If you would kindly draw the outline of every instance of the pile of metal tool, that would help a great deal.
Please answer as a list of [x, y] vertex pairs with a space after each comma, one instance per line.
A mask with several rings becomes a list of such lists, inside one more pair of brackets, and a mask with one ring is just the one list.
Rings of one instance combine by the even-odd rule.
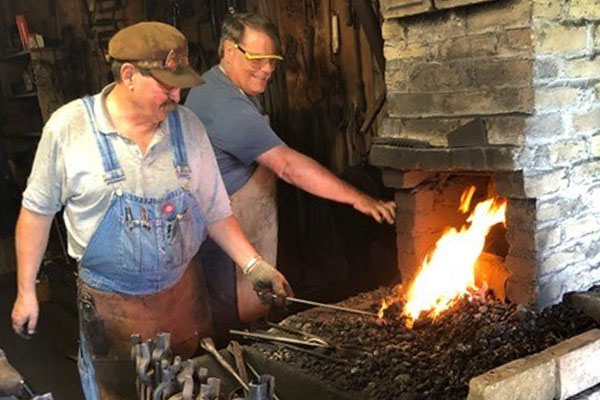
[[[278, 400], [274, 393], [274, 378], [269, 375], [260, 375], [249, 365], [243, 363], [242, 348], [237, 343], [230, 345], [229, 350], [237, 360], [241, 359], [244, 366], [242, 374], [238, 374], [233, 368], [219, 353], [210, 338], [204, 338], [201, 342], [203, 349], [210, 353], [221, 366], [237, 380], [241, 387], [229, 393], [225, 393], [224, 386], [218, 377], [209, 377], [209, 370], [198, 363], [198, 359], [183, 360], [178, 356], [174, 356], [170, 344], [170, 333], [158, 333], [154, 339], [142, 341], [139, 335], [131, 335], [132, 343], [131, 356], [134, 362], [136, 371], [136, 388], [140, 400]], [[256, 382], [250, 382], [247, 376], [246, 367], [253, 373]]]

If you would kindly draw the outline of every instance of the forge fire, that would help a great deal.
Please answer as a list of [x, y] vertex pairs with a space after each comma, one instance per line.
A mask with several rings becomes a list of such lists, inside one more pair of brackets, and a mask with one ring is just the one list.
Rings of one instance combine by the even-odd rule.
[[[383, 318], [386, 310], [391, 305], [398, 302], [403, 303], [402, 314], [406, 319], [407, 326], [411, 327], [414, 322], [422, 313], [432, 318], [439, 316], [441, 312], [449, 308], [464, 295], [470, 296], [485, 293], [488, 283], [476, 278], [476, 268], [480, 255], [484, 249], [486, 237], [492, 227], [497, 224], [505, 224], [506, 200], [492, 197], [477, 203], [466, 219], [465, 224], [459, 229], [448, 227], [436, 243], [433, 249], [425, 258], [416, 277], [406, 290], [399, 284], [396, 296], [383, 300], [378, 317]], [[463, 214], [469, 213], [473, 196], [476, 190], [476, 186], [471, 186], [462, 193], [458, 211]]]

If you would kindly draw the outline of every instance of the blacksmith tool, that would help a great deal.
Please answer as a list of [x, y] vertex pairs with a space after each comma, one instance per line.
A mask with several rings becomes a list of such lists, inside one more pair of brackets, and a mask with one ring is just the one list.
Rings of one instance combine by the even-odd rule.
[[167, 360], [168, 364], [170, 364], [173, 353], [170, 347], [170, 333], [166, 332], [161, 332], [156, 334], [155, 346], [152, 352], [152, 361], [154, 366], [155, 380], [155, 385], [158, 386], [162, 382], [162, 378], [160, 374], [162, 372], [161, 365], [163, 360]]
[[317, 335], [301, 330], [295, 329], [278, 324], [271, 322], [266, 322], [270, 327], [274, 329], [283, 331], [292, 334], [296, 335], [308, 340], [311, 340], [316, 343], [320, 343], [326, 346], [330, 346], [331, 344], [323, 338]]
[[140, 400], [147, 400], [151, 398], [154, 385], [150, 376], [151, 372], [150, 371], [152, 359], [151, 350], [153, 344], [152, 339], [149, 339], [142, 343], [136, 344], [132, 350], [132, 356], [135, 355], [135, 360], [136, 382], [138, 390], [138, 395], [140, 396]]
[[211, 354], [222, 367], [233, 376], [244, 389], [247, 393], [249, 389], [248, 386], [232, 367], [219, 353], [216, 348], [212, 339], [208, 337], [201, 339], [200, 343], [202, 348]]
[[290, 302], [308, 305], [325, 308], [338, 311], [358, 314], [377, 318], [378, 317], [377, 313], [344, 307], [334, 305], [330, 304], [322, 303], [291, 297], [285, 297], [279, 296], [271, 292], [266, 292], [260, 295], [263, 296], [267, 296], [267, 298], [275, 301], [276, 303], [281, 301], [286, 302]]
[[244, 361], [243, 349], [239, 343], [235, 341], [231, 341], [227, 347], [227, 349], [234, 358], [236, 363], [236, 366], [239, 374], [243, 381], [247, 384], [249, 383], [248, 375]]
[[303, 339], [292, 338], [292, 337], [274, 335], [266, 333], [250, 332], [246, 331], [230, 330], [229, 334], [241, 336], [248, 338], [260, 339], [269, 341], [285, 343], [295, 345], [299, 345], [320, 348], [330, 348], [333, 347], [329, 345], [313, 338]]
[[153, 393], [152, 400], [165, 400], [172, 396], [177, 390], [177, 385], [175, 378], [180, 371], [182, 364], [180, 355], [175, 357], [172, 365], [169, 365], [169, 361], [166, 359], [162, 359], [160, 367], [161, 383], [156, 388]]
[[306, 346], [314, 348], [336, 351], [339, 347], [331, 345], [319, 338], [298, 339], [285, 336], [281, 336], [264, 333], [230, 330], [229, 333], [234, 335], [238, 335], [253, 339], [264, 340], [277, 343], [288, 348], [334, 362], [347, 364], [349, 361], [318, 352], [315, 350], [310, 350], [301, 346]]
[[217, 378], [211, 377], [208, 378], [206, 383], [200, 386], [200, 391], [199, 395], [197, 399], [200, 400], [221, 400], [221, 381]]
[[[258, 381], [260, 381], [261, 374], [259, 374], [257, 370], [253, 367], [251, 363], [247, 361], [245, 361], [245, 364], [248, 369], [253, 374], [254, 378]], [[273, 400], [280, 400], [280, 399], [277, 395], [273, 389]], [[265, 374], [267, 376], [271, 376], [266, 374]]]
[[[281, 330], [296, 337], [273, 335], [265, 332], [261, 333], [244, 331], [239, 331], [231, 330], [229, 334], [239, 335], [248, 338], [278, 342], [286, 347], [337, 363], [348, 363], [347, 357], [352, 357], [370, 355], [370, 354], [361, 349], [350, 346], [342, 345], [331, 342], [317, 335], [301, 330], [295, 329], [270, 322], [267, 324], [273, 329]], [[341, 355], [345, 358], [338, 358], [326, 353], [333, 353]], [[311, 347], [315, 350], [308, 349], [304, 347]]]
[[248, 394], [248, 400], [274, 400], [274, 383], [275, 379], [272, 375], [260, 375], [258, 382], [250, 384], [250, 390]]

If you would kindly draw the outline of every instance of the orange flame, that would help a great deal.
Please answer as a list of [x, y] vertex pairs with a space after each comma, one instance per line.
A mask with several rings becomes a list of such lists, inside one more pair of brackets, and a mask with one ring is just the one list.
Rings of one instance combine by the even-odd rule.
[[[467, 223], [458, 230], [454, 228], [448, 228], [436, 244], [434, 250], [426, 256], [417, 276], [404, 295], [406, 302], [403, 313], [407, 318], [407, 326], [411, 327], [413, 322], [423, 311], [427, 311], [433, 319], [443, 311], [451, 307], [457, 299], [470, 292], [477, 289], [475, 285], [475, 265], [484, 247], [486, 237], [492, 226], [501, 223], [505, 223], [506, 201], [491, 198], [477, 204], [475, 208], [467, 219]], [[473, 186], [462, 194], [460, 210], [466, 214], [475, 189]], [[390, 304], [384, 302], [385, 307], [380, 310], [380, 315]]]

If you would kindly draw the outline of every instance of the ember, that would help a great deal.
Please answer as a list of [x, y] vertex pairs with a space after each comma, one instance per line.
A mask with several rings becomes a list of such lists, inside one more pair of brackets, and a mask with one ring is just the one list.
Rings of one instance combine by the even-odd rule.
[[[403, 309], [403, 315], [407, 317], [406, 324], [410, 328], [424, 311], [430, 318], [436, 318], [443, 311], [449, 308], [463, 296], [478, 292], [480, 288], [476, 287], [475, 270], [477, 261], [485, 245], [485, 239], [490, 230], [494, 225], [505, 222], [506, 200], [491, 198], [477, 204], [472, 212], [466, 220], [467, 224], [463, 225], [459, 230], [450, 226], [437, 242], [433, 251], [425, 257], [418, 274], [404, 294], [400, 289], [397, 295], [384, 301], [379, 312], [380, 317], [389, 305], [402, 299], [406, 299]], [[459, 211], [466, 214], [469, 210], [472, 198], [476, 187], [472, 186], [462, 193]]]
[[[593, 320], [561, 303], [540, 313], [527, 307], [504, 303], [491, 297], [474, 299], [464, 296], [453, 303], [452, 307], [435, 319], [419, 319], [412, 329], [406, 328], [403, 319], [389, 319], [386, 324], [379, 325], [375, 321], [313, 309], [285, 319], [285, 325], [311, 332], [333, 342], [363, 349], [369, 354], [351, 356], [349, 363], [338, 363], [279, 346], [261, 343], [253, 345], [271, 359], [287, 362], [345, 392], [357, 392], [356, 399], [465, 399], [468, 392], [468, 383], [471, 378], [512, 360], [538, 352], [561, 341], [590, 329], [596, 325]], [[388, 288], [364, 294], [349, 300], [371, 305], [371, 309], [378, 307], [379, 299], [391, 293], [392, 289]], [[390, 307], [390, 312], [399, 312], [399, 303]]]

